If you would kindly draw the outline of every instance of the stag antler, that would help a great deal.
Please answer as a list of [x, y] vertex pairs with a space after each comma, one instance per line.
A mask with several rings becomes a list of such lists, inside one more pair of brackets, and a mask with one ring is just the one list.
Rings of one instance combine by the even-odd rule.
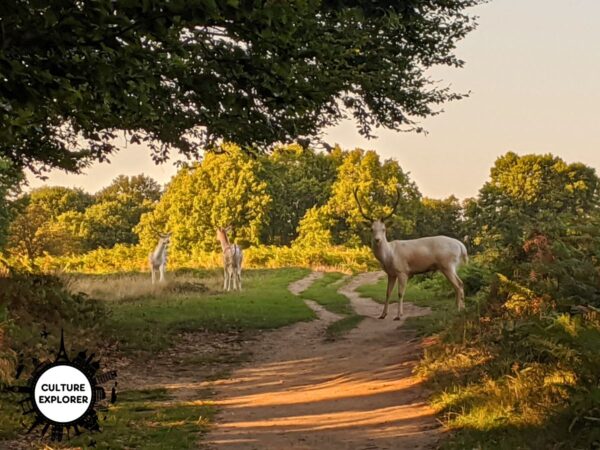
[[167, 235], [171, 233], [168, 231], [158, 231], [153, 225], [149, 224], [148, 223], [148, 227], [153, 234], [160, 237], [165, 237], [163, 236]]
[[381, 218], [381, 221], [384, 222], [395, 214], [396, 211], [400, 200], [401, 194], [400, 189], [397, 185], [396, 188], [396, 200], [392, 209], [392, 212], [388, 215], [384, 217]]
[[353, 192], [356, 201], [360, 212], [363, 217], [367, 220], [371, 222], [374, 222], [374, 219], [366, 215], [363, 210], [358, 197], [358, 188], [355, 188]]

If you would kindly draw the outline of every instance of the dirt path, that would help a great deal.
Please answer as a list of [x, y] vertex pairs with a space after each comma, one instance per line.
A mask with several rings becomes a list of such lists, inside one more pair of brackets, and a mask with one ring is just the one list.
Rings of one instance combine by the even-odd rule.
[[[358, 450], [434, 448], [442, 435], [431, 410], [425, 403], [426, 392], [411, 372], [420, 351], [418, 339], [402, 327], [403, 321], [376, 320], [382, 307], [369, 299], [361, 298], [355, 290], [361, 284], [375, 282], [381, 273], [367, 273], [355, 277], [339, 291], [349, 297], [355, 310], [368, 317], [343, 339], [335, 342], [325, 342], [322, 337], [327, 325], [339, 318], [311, 301], [306, 302], [317, 312], [319, 320], [296, 324], [270, 333], [257, 343], [252, 362], [234, 372], [230, 378], [214, 383], [217, 393], [216, 402], [222, 409], [215, 428], [205, 441], [213, 449], [275, 450], [296, 449], [354, 449]], [[314, 273], [290, 286], [290, 291], [296, 294], [307, 288], [319, 275]], [[427, 310], [405, 303], [405, 317], [426, 314]]]

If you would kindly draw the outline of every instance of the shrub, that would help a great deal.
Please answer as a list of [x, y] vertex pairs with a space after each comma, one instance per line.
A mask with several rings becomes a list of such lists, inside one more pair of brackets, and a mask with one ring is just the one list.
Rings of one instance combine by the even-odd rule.
[[[30, 361], [32, 357], [42, 359], [50, 356], [50, 352], [57, 350], [62, 329], [70, 342], [76, 342], [79, 347], [95, 347], [101, 338], [100, 330], [108, 314], [103, 304], [82, 294], [71, 294], [59, 278], [48, 275], [15, 274], [9, 277], [0, 277], [0, 311], [5, 311], [0, 316], [0, 384], [10, 380], [17, 360]], [[49, 334], [44, 338], [45, 332]]]

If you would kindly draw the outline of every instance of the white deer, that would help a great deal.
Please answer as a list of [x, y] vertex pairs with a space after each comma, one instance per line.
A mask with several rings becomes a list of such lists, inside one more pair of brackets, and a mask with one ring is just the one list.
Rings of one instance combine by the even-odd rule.
[[149, 256], [149, 261], [152, 277], [152, 284], [154, 284], [156, 280], [156, 272], [159, 272], [159, 282], [165, 282], [165, 277], [168, 253], [168, 246], [170, 242], [171, 233], [159, 233], [159, 240], [153, 252]]
[[417, 274], [439, 271], [449, 280], [456, 292], [456, 302], [459, 310], [464, 309], [464, 295], [463, 282], [458, 276], [456, 271], [460, 264], [468, 262], [467, 250], [463, 243], [455, 239], [445, 236], [437, 236], [406, 240], [394, 240], [390, 242], [387, 239], [385, 221], [391, 217], [396, 211], [400, 197], [399, 188], [397, 192], [397, 197], [391, 215], [376, 220], [367, 216], [361, 207], [356, 188], [354, 194], [359, 210], [363, 217], [372, 223], [372, 249], [375, 256], [388, 276], [385, 305], [379, 318], [383, 319], [387, 316], [389, 298], [397, 281], [398, 283], [398, 313], [394, 320], [399, 320], [403, 313], [403, 301], [406, 285], [410, 277]]
[[238, 245], [230, 243], [226, 233], [231, 231], [231, 226], [224, 228], [217, 228], [216, 236], [221, 245], [223, 253], [224, 275], [224, 291], [230, 291], [231, 289], [238, 290], [242, 290], [242, 280], [241, 278], [243, 255], [242, 249]]

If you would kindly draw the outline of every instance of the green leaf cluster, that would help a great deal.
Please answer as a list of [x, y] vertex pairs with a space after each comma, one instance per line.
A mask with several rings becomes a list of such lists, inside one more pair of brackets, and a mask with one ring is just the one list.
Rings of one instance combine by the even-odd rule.
[[65, 1], [7, 0], [0, 4], [0, 156], [38, 172], [51, 168], [77, 171], [93, 161], [105, 161], [118, 147], [117, 132], [123, 129], [130, 143], [146, 143], [156, 161], [164, 161], [175, 149], [188, 156], [198, 156], [198, 150], [225, 141], [262, 148], [299, 138], [316, 138], [322, 129], [350, 116], [364, 135], [371, 136], [375, 127], [421, 130], [412, 120], [437, 114], [442, 103], [462, 97], [432, 81], [425, 73], [433, 66], [461, 67], [463, 63], [454, 53], [456, 43], [475, 27], [474, 19], [466, 10], [481, 0], [446, 0], [439, 2], [370, 0], [358, 1], [295, 0], [291, 1], [221, 0], [92, 0], [84, 2]]

